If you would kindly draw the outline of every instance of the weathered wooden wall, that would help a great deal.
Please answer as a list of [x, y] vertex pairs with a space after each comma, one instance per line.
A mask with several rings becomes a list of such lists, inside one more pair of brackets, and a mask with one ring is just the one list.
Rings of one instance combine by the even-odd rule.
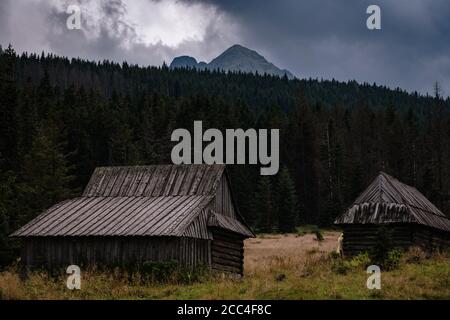
[[416, 227], [416, 229], [413, 236], [413, 240], [414, 244], [422, 248], [427, 251], [441, 251], [450, 248], [450, 233], [442, 231], [424, 227]]
[[236, 219], [236, 214], [234, 206], [230, 188], [227, 182], [227, 178], [224, 174], [218, 184], [214, 200], [212, 203], [212, 210], [223, 215]]
[[203, 239], [212, 239], [212, 237], [211, 233], [208, 228], [209, 211], [205, 208], [198, 216], [198, 217], [194, 219], [186, 229], [183, 234], [184, 237], [189, 237]]
[[[406, 249], [412, 246], [418, 246], [427, 251], [441, 250], [449, 246], [450, 242], [446, 233], [419, 225], [407, 224], [393, 224], [386, 227], [392, 231], [392, 242], [395, 247], [401, 249]], [[363, 252], [369, 252], [377, 243], [378, 237], [377, 233], [381, 225], [357, 224], [342, 226], [344, 234], [343, 243], [343, 251], [345, 256], [353, 256]]]
[[213, 239], [211, 246], [212, 270], [222, 271], [243, 275], [243, 270], [244, 246], [242, 237], [232, 233], [219, 229], [213, 229]]
[[26, 266], [43, 266], [49, 269], [64, 268], [72, 264], [83, 266], [89, 265], [135, 267], [146, 261], [161, 261], [176, 260], [182, 265], [194, 268], [199, 265], [211, 265], [211, 241], [209, 240], [180, 237], [37, 237], [25, 239], [22, 260]]
[[[377, 243], [377, 233], [379, 229], [379, 225], [361, 225], [355, 224], [353, 225], [348, 225], [343, 227], [344, 234], [343, 245], [343, 251], [346, 256], [352, 256], [366, 251], [370, 251]], [[393, 225], [388, 228], [392, 231], [392, 240], [395, 246], [399, 248], [406, 248], [412, 245], [413, 235], [413, 231], [410, 227], [402, 225]]]

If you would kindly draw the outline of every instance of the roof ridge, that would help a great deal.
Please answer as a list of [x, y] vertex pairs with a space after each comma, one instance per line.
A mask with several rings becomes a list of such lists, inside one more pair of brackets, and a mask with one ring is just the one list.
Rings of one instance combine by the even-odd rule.
[[[382, 196], [383, 192], [382, 184], [381, 179], [378, 179], [378, 195], [379, 193], [378, 197], [380, 202], [382, 202], [383, 198]], [[385, 177], [383, 176], [383, 172], [381, 172], [381, 175], [384, 179]]]
[[408, 203], [407, 201], [400, 190], [393, 184], [391, 180], [395, 180], [398, 181], [398, 180], [391, 176], [385, 173], [383, 174], [387, 176], [387, 179], [386, 179], [390, 186], [399, 194], [401, 198], [404, 203]]

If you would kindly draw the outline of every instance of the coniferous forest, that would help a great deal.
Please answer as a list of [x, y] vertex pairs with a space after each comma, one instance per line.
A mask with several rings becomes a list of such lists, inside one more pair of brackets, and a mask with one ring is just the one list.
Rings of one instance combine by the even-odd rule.
[[450, 214], [450, 99], [445, 99], [437, 83], [432, 97], [376, 85], [312, 79], [292, 80], [272, 76], [182, 69], [171, 70], [165, 64], [161, 67], [144, 67], [107, 61], [96, 62], [58, 57], [50, 54], [17, 54], [12, 47], [0, 49], [0, 265], [10, 264], [17, 255], [19, 244], [8, 235], [50, 206], [60, 201], [80, 194], [96, 166], [139, 165], [171, 163], [170, 155], [173, 145], [170, 141], [171, 132], [177, 128], [191, 129], [195, 120], [202, 120], [204, 128], [280, 128], [280, 172], [274, 176], [259, 176], [259, 166], [229, 166], [231, 180], [241, 213], [257, 232], [292, 232], [296, 224], [329, 225], [371, 181], [380, 169], [419, 189], [445, 213]]

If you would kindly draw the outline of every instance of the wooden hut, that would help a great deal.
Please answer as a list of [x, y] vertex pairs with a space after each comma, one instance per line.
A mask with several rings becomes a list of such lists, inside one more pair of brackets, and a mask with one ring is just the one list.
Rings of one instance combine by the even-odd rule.
[[369, 186], [344, 213], [335, 220], [335, 224], [343, 228], [343, 251], [345, 255], [351, 256], [365, 251], [369, 251], [377, 244], [380, 225], [391, 231], [389, 232], [394, 247], [406, 249], [411, 246], [418, 246], [427, 251], [439, 250], [448, 247], [450, 243], [450, 220], [418, 190], [401, 182], [388, 174], [381, 172]]
[[52, 269], [75, 264], [81, 266], [91, 265], [112, 266], [137, 266], [147, 261], [169, 261], [177, 260], [179, 264], [193, 268], [200, 265], [208, 266], [215, 270], [239, 274], [243, 274], [243, 240], [254, 235], [238, 211], [230, 185], [230, 181], [224, 165], [156, 165], [152, 166], [122, 167], [102, 167], [95, 170], [81, 197], [58, 203], [11, 235], [22, 238], [24, 242], [22, 260], [26, 266], [43, 266]]

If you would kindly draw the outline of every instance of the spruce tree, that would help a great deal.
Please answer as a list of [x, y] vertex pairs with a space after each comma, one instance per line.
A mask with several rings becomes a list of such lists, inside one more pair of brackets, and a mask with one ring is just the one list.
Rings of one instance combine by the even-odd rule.
[[296, 230], [297, 222], [299, 217], [298, 210], [298, 200], [295, 185], [290, 175], [288, 168], [284, 166], [278, 175], [277, 188], [277, 196], [278, 226], [279, 232], [284, 233], [294, 232]]
[[15, 73], [16, 54], [14, 50], [10, 45], [0, 57], [0, 155], [3, 159], [2, 169], [15, 169], [17, 162], [17, 150], [19, 125], [17, 117], [17, 89]]
[[0, 184], [0, 266], [6, 265], [10, 262], [12, 258], [11, 253], [11, 246], [8, 237], [10, 230], [8, 213], [6, 205], [7, 201], [6, 196], [8, 193], [7, 187], [2, 181]]
[[275, 222], [272, 198], [272, 187], [271, 182], [269, 177], [265, 176], [261, 176], [257, 184], [256, 188], [256, 192], [254, 198], [254, 208], [255, 212], [258, 216], [257, 228], [259, 232], [270, 233], [274, 231], [274, 226]]
[[17, 196], [21, 213], [22, 223], [26, 222], [38, 214], [43, 210], [62, 200], [70, 198], [75, 195], [77, 190], [73, 190], [72, 183], [74, 178], [71, 174], [73, 168], [70, 164], [69, 159], [71, 153], [66, 152], [66, 148], [65, 141], [56, 125], [50, 122], [38, 127], [36, 136], [30, 151], [25, 157], [21, 172], [21, 177], [17, 187], [21, 190]]

